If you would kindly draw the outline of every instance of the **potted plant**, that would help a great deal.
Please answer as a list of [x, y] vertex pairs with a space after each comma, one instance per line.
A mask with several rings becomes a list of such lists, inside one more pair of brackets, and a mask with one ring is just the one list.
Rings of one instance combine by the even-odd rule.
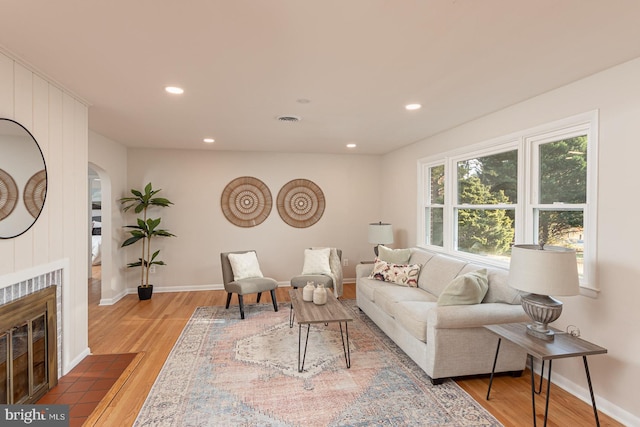
[[137, 225], [129, 225], [124, 227], [129, 229], [130, 237], [123, 242], [122, 247], [128, 246], [140, 241], [142, 242], [141, 249], [141, 256], [138, 261], [127, 264], [128, 267], [140, 267], [140, 284], [138, 287], [138, 294], [140, 300], [150, 299], [153, 291], [153, 285], [149, 283], [149, 276], [150, 270], [153, 265], [166, 265], [163, 261], [157, 260], [160, 250], [151, 253], [151, 242], [154, 237], [171, 237], [175, 235], [166, 230], [158, 228], [162, 218], [147, 218], [147, 210], [152, 206], [167, 207], [172, 204], [168, 199], [154, 196], [161, 191], [160, 189], [154, 190], [149, 182], [142, 191], [131, 189], [132, 197], [124, 197], [119, 200], [125, 212], [132, 208], [136, 214], [142, 214], [142, 218], [137, 218]]

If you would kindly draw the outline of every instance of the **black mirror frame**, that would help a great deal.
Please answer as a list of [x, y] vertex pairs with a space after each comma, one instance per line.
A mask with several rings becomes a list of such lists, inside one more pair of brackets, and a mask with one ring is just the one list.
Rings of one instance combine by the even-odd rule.
[[[44, 194], [42, 202], [42, 206], [39, 210], [37, 214], [29, 225], [29, 226], [18, 232], [17, 234], [9, 236], [0, 236], [0, 240], [11, 239], [18, 237], [23, 234], [30, 230], [37, 221], [42, 213], [46, 201], [48, 190], [48, 173], [45, 158], [41, 148], [39, 144], [31, 132], [24, 126], [20, 123], [12, 119], [6, 118], [0, 118], [0, 122], [4, 121], [13, 123], [19, 126], [31, 139], [35, 145], [41, 158], [43, 167], [45, 184]], [[24, 201], [24, 194], [22, 194], [23, 203]]]

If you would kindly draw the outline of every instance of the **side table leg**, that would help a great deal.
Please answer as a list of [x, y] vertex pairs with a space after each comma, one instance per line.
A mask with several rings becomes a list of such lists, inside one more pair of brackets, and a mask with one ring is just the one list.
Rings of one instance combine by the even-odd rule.
[[548, 415], [548, 411], [550, 395], [551, 378], [552, 366], [552, 359], [550, 359], [549, 362], [548, 374], [547, 383], [547, 392], [545, 405], [544, 426], [546, 427], [547, 423]]
[[587, 361], [587, 357], [583, 355], [583, 359], [585, 370], [585, 372], [587, 377], [590, 394], [592, 402], [592, 405], [596, 422], [596, 424], [598, 427], [600, 426], [598, 414], [593, 390]]
[[486, 400], [489, 400], [490, 394], [491, 389], [493, 380], [499, 352], [501, 343], [501, 337], [499, 337], [495, 355], [491, 374], [487, 393], [486, 398]]
[[536, 421], [535, 398], [535, 383], [534, 372], [533, 357], [530, 353], [528, 356], [530, 366], [531, 380], [531, 390], [532, 408], [533, 422], [533, 426], [536, 427]]

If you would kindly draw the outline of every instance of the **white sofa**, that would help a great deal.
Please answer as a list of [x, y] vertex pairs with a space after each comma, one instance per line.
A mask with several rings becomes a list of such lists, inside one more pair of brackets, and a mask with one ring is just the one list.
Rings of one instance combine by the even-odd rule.
[[[507, 270], [477, 264], [419, 248], [412, 248], [409, 264], [422, 264], [417, 287], [401, 286], [369, 277], [374, 264], [360, 264], [356, 266], [356, 296], [358, 307], [365, 313], [409, 356], [426, 372], [433, 384], [439, 384], [446, 378], [490, 373], [492, 369], [498, 338], [482, 325], [528, 321], [520, 303], [520, 293], [507, 284]], [[487, 269], [489, 288], [480, 304], [437, 306], [438, 297], [445, 287], [457, 276], [483, 268]], [[503, 339], [495, 372], [508, 372], [520, 376], [526, 365], [526, 352]]]

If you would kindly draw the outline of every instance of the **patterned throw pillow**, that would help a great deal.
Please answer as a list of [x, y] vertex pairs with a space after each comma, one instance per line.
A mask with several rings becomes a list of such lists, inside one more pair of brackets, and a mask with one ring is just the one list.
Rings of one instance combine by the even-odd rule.
[[418, 279], [421, 267], [419, 264], [399, 264], [389, 263], [376, 259], [372, 273], [369, 277], [374, 279], [410, 287], [417, 287]]
[[231, 265], [234, 276], [234, 281], [249, 278], [261, 278], [263, 275], [260, 269], [256, 253], [253, 251], [236, 255], [232, 253], [228, 255], [229, 261]]

